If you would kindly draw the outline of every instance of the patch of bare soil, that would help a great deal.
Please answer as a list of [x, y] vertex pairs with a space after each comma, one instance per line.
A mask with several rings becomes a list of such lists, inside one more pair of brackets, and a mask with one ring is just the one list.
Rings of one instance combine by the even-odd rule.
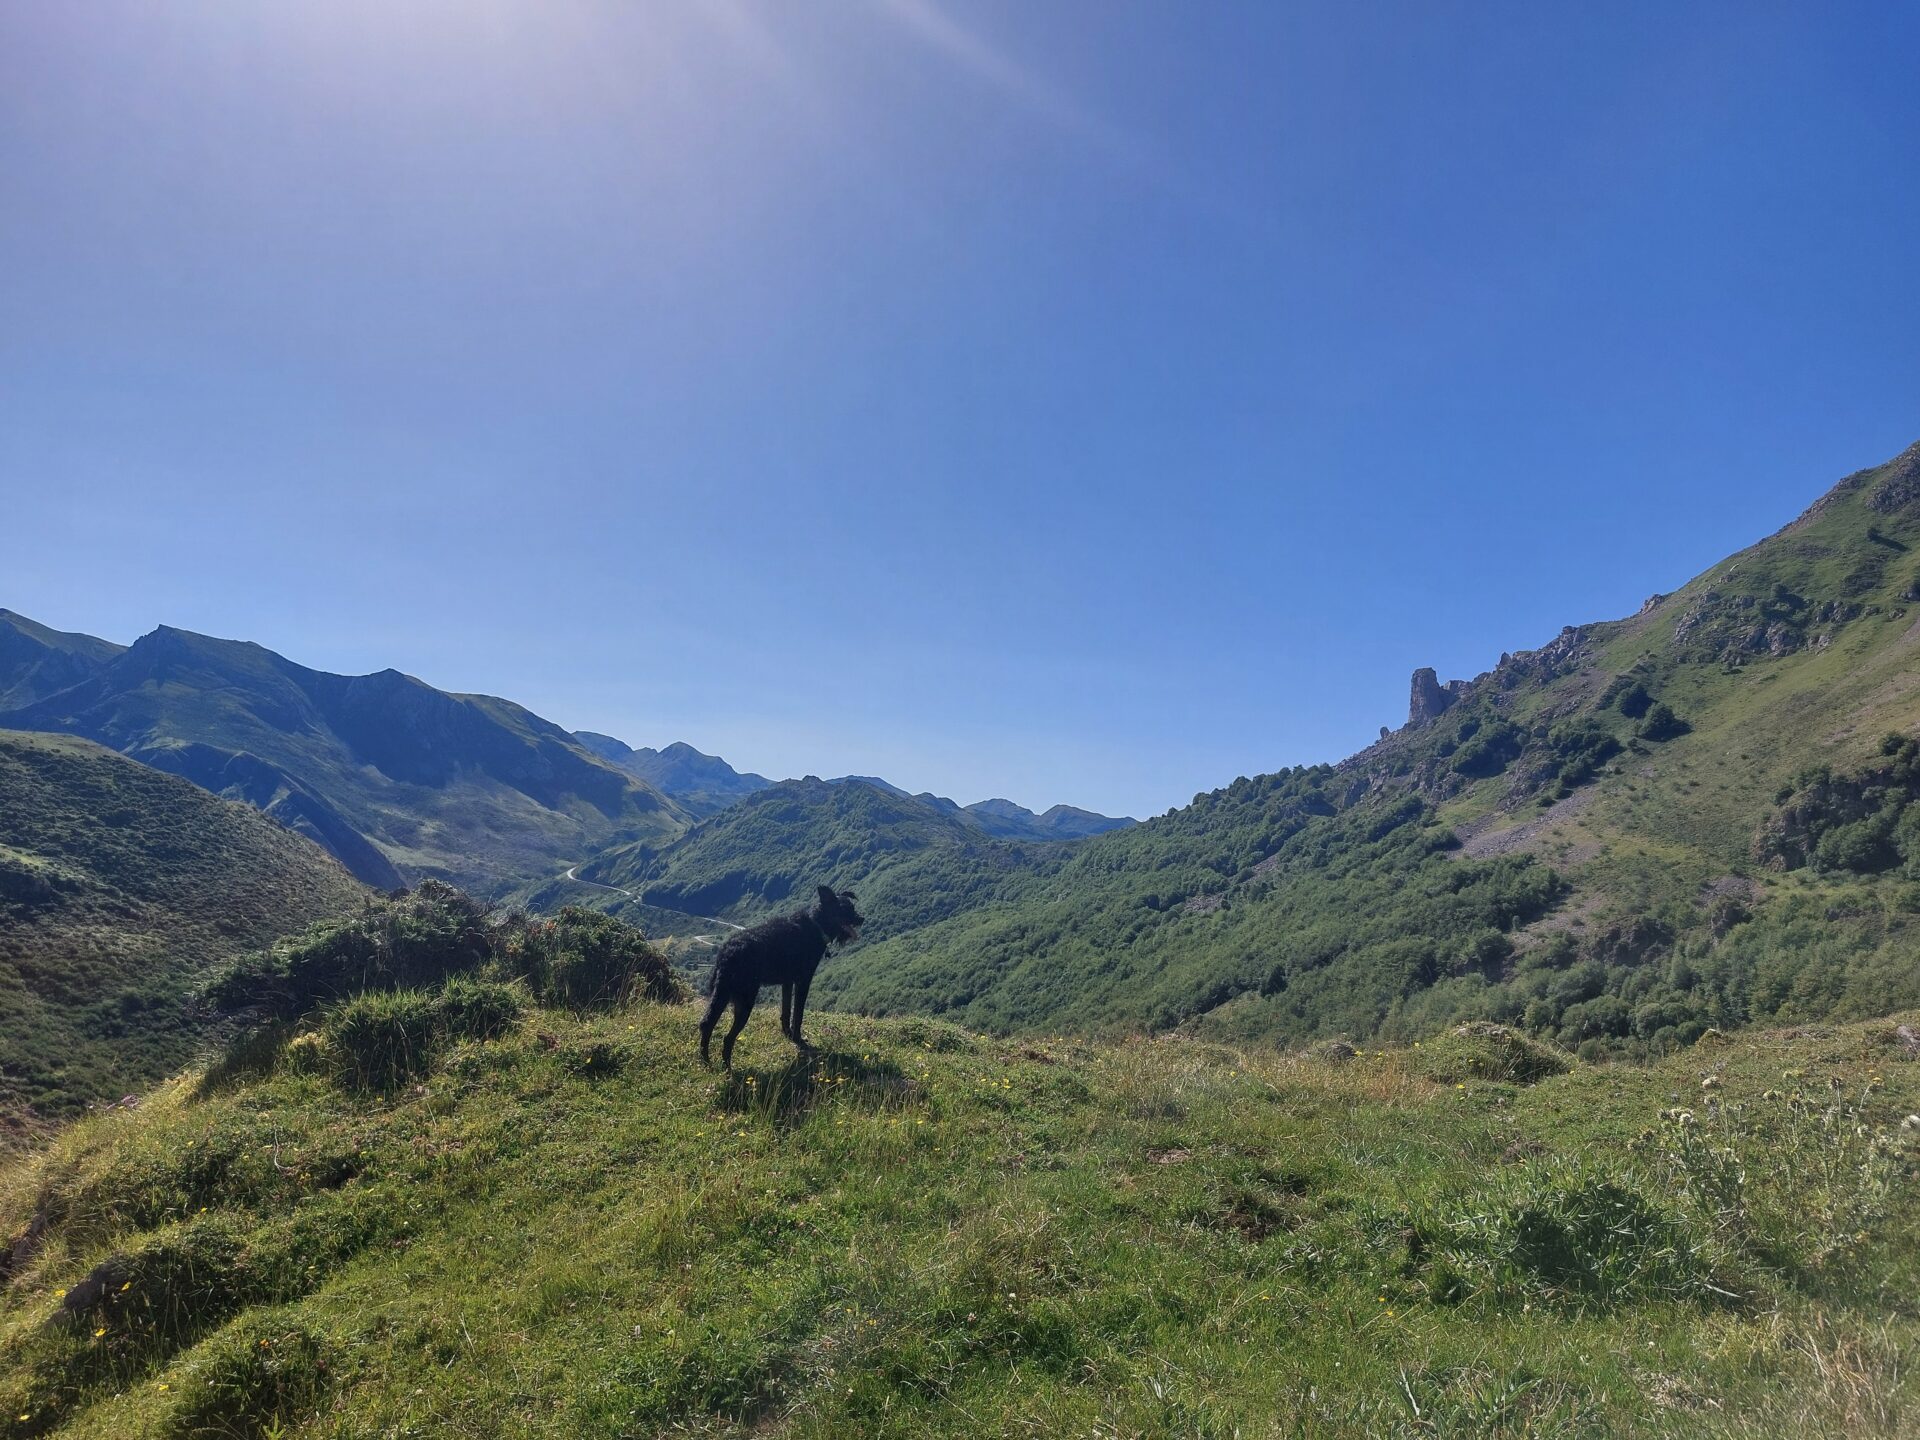
[[1463, 845], [1458, 854], [1465, 858], [1491, 858], [1518, 850], [1559, 823], [1574, 818], [1583, 812], [1597, 796], [1597, 787], [1589, 784], [1531, 819], [1504, 829], [1493, 828], [1504, 816], [1497, 812], [1474, 825], [1456, 830]]

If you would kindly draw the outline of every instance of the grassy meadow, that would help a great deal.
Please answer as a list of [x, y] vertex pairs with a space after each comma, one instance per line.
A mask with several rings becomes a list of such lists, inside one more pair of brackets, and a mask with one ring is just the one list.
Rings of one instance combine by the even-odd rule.
[[732, 1076], [696, 1064], [692, 1004], [638, 1002], [595, 1013], [529, 1008], [479, 1027], [494, 1039], [446, 1038], [378, 1089], [341, 1062], [352, 1033], [324, 1015], [73, 1128], [0, 1179], [0, 1220], [13, 1244], [0, 1316], [0, 1436], [792, 1436], [1893, 1435], [1914, 1433], [1920, 1266], [1912, 1190], [1920, 1074], [1890, 1021], [1720, 1039], [1652, 1065], [1582, 1065], [1509, 1033], [1453, 1033], [1394, 1050], [1244, 1051], [1182, 1038], [1114, 1043], [988, 1040], [936, 1022], [820, 1015], [817, 1056], [797, 1061], [766, 1013], [747, 1032]]

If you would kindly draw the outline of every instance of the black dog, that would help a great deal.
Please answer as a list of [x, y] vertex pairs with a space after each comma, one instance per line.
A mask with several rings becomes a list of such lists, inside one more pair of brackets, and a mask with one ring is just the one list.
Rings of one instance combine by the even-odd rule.
[[730, 937], [719, 949], [714, 965], [710, 1003], [699, 1027], [701, 1059], [710, 1065], [709, 1038], [723, 1011], [731, 1004], [735, 1015], [723, 1041], [723, 1065], [730, 1069], [735, 1040], [747, 1022], [761, 987], [776, 983], [782, 986], [781, 1030], [802, 1050], [809, 1048], [802, 1036], [803, 1014], [813, 975], [832, 944], [855, 940], [864, 918], [855, 910], [853, 892], [836, 893], [821, 885], [814, 906], [765, 922]]

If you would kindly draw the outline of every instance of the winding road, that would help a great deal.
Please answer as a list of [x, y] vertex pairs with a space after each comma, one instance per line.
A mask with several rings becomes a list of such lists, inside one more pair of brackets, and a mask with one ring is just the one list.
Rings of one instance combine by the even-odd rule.
[[[640, 892], [583, 879], [577, 873], [579, 866], [575, 865], [567, 869], [563, 878], [572, 883], [620, 894], [637, 904], [649, 905]], [[715, 917], [702, 916], [654, 904], [651, 908], [682, 916], [708, 924], [720, 926], [729, 931], [741, 931], [747, 927]], [[725, 937], [720, 935], [687, 936], [690, 943], [712, 944]]]

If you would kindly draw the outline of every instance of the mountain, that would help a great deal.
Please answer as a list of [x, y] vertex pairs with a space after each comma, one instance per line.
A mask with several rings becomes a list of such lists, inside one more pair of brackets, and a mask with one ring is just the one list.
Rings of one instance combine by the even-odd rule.
[[1129, 817], [1112, 817], [1058, 803], [1039, 815], [1007, 799], [990, 799], [963, 807], [987, 833], [1008, 838], [1048, 839], [1078, 839], [1127, 827], [1139, 823]]
[[704, 817], [772, 784], [759, 774], [739, 772], [719, 757], [707, 755], [683, 742], [675, 742], [659, 750], [630, 747], [614, 737], [583, 731], [573, 737], [597, 756], [639, 777], [649, 785], [679, 802], [692, 816]]
[[665, 839], [685, 827], [687, 812], [646, 783], [591, 754], [561, 728], [504, 699], [442, 692], [392, 669], [355, 678], [307, 669], [255, 644], [214, 638], [162, 626], [127, 648], [46, 641], [51, 632], [14, 623], [11, 632], [39, 644], [38, 651], [10, 641], [0, 682], [9, 692], [42, 693], [53, 680], [79, 674], [74, 682], [0, 714], [0, 726], [83, 735], [230, 798], [245, 800], [323, 845], [364, 882], [387, 889], [426, 877], [445, 878], [487, 896], [546, 873], [616, 837]]
[[[743, 922], [808, 899], [817, 883], [855, 889], [870, 920], [866, 933], [871, 938], [913, 930], [967, 907], [991, 902], [1020, 877], [1053, 873], [1070, 847], [998, 839], [983, 832], [971, 818], [888, 787], [860, 780], [825, 781], [809, 777], [772, 784], [699, 823], [664, 848], [635, 843], [604, 850], [578, 872], [588, 882], [633, 892], [658, 909]], [[545, 907], [583, 898], [577, 888], [556, 884], [535, 899]]]
[[[1814, 1033], [1752, 1033], [1650, 1066], [1580, 1066], [1499, 1033], [1429, 1036], [1422, 1047], [1304, 1057], [1170, 1038], [1147, 1044], [989, 1040], [940, 1023], [818, 1016], [819, 1056], [797, 1061], [763, 1005], [728, 1077], [692, 1060], [693, 1006], [643, 1003], [602, 1014], [557, 1008], [471, 1019], [486, 987], [366, 1000], [248, 1048], [247, 1061], [81, 1125], [15, 1165], [0, 1192], [0, 1436], [15, 1437], [665, 1436], [948, 1440], [1044, 1434], [1144, 1437], [1898, 1436], [1911, 1434], [1920, 1223], [1904, 1114], [1920, 1108], [1920, 1065], [1900, 1063], [1899, 1018]], [[461, 1003], [468, 1032], [406, 1054], [403, 1084], [363, 1091], [359, 1061], [385, 1060], [374, 1019], [446, 1012]]]
[[251, 810], [81, 739], [0, 730], [0, 1112], [16, 1117], [26, 1105], [46, 1116], [69, 1114], [86, 1101], [116, 1098], [179, 1067], [191, 1056], [196, 1034], [184, 1012], [184, 991], [210, 965], [359, 904], [365, 890], [317, 846]]
[[826, 784], [859, 784], [874, 787], [903, 798], [912, 798], [973, 825], [989, 835], [1007, 839], [1046, 840], [1076, 839], [1138, 824], [1131, 817], [1111, 817], [1058, 803], [1040, 815], [1007, 799], [990, 799], [962, 807], [952, 799], [927, 792], [915, 794], [875, 776], [848, 775], [829, 780]]
[[0, 608], [0, 712], [29, 705], [89, 678], [124, 651], [124, 647], [86, 635], [55, 631], [7, 609]]
[[1622, 620], [1576, 627], [1474, 679], [1442, 685], [1429, 669], [1414, 674], [1407, 724], [1343, 763], [1240, 779], [1146, 825], [1091, 839], [1050, 876], [1023, 878], [987, 906], [849, 953], [815, 987], [831, 1003], [882, 1013], [933, 1012], [997, 1030], [1180, 1026], [1227, 1039], [1299, 1041], [1325, 1035], [1408, 1037], [1475, 1016], [1510, 1021], [1587, 1053], [1660, 1051], [1733, 1024], [1879, 1013], [1920, 1000], [1920, 892], [1919, 761], [1920, 603], [1920, 445], [1842, 481], [1791, 525]]

